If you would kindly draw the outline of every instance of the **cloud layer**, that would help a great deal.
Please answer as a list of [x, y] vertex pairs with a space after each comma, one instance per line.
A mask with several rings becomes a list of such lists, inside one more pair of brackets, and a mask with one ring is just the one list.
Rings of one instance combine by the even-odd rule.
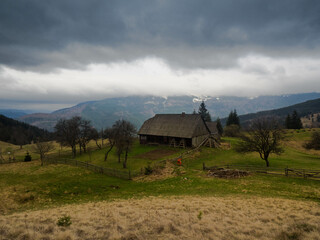
[[0, 4], [0, 93], [2, 99], [28, 101], [44, 101], [71, 104], [82, 101], [115, 96], [144, 94], [167, 95], [237, 95], [248, 96], [315, 91], [320, 91], [319, 77], [320, 47], [320, 2], [316, 0], [259, 1], [241, 0], [211, 1], [207, 0], [191, 1], [166, 0], [148, 1], [137, 0], [127, 1], [77, 0], [77, 1], [3, 0]]

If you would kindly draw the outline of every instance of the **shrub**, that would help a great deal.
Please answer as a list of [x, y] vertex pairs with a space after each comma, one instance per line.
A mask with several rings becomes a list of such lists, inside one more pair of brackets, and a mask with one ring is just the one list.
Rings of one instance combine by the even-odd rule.
[[240, 129], [239, 125], [232, 124], [232, 125], [227, 126], [224, 128], [224, 132], [223, 135], [229, 137], [238, 137], [240, 134]]
[[60, 218], [59, 218], [57, 222], [58, 227], [59, 226], [63, 226], [66, 227], [71, 225], [72, 221], [71, 223], [71, 219], [70, 216], [64, 216]]
[[29, 155], [28, 151], [24, 158], [24, 161], [27, 162], [31, 161], [32, 159], [31, 155]]
[[145, 173], [143, 174], [147, 175], [150, 175], [153, 171], [152, 167], [149, 165], [146, 167], [145, 168]]
[[305, 143], [304, 146], [307, 149], [313, 149], [320, 150], [320, 132], [314, 132], [312, 135], [311, 141]]

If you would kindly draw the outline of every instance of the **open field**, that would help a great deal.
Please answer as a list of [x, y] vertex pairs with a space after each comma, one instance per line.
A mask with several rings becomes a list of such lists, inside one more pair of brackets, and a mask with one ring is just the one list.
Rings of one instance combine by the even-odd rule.
[[[148, 197], [140, 199], [117, 200], [110, 202], [102, 202], [73, 205], [45, 210], [18, 213], [0, 217], [0, 239], [79, 239], [220, 239], [224, 240], [239, 239], [247, 240], [254, 239], [275, 239], [282, 240], [293, 239], [320, 240], [320, 208], [319, 203], [279, 199], [254, 197], [250, 198], [228, 197], [174, 197], [162, 198]], [[57, 226], [58, 219], [64, 216], [70, 216], [71, 225], [67, 227], [61, 227]]]
[[207, 177], [205, 172], [199, 169], [173, 166], [165, 176], [165, 178], [154, 175], [147, 176], [129, 181], [94, 173], [80, 168], [64, 165], [49, 165], [41, 167], [38, 161], [1, 165], [0, 170], [0, 213], [4, 214], [31, 209], [37, 209], [50, 208], [59, 205], [74, 203], [81, 203], [90, 201], [94, 201], [135, 198], [142, 198], [150, 196], [192, 196], [196, 195], [205, 197], [210, 196], [240, 196], [251, 197], [255, 196], [264, 197], [270, 197], [303, 200], [320, 202], [320, 181], [300, 178], [289, 178], [281, 176], [275, 176], [260, 174], [253, 174], [247, 177], [236, 179], [222, 179]]
[[[264, 166], [264, 162], [255, 153], [244, 155], [237, 154], [232, 147], [238, 139], [232, 138], [223, 138], [225, 147], [218, 149], [203, 148], [183, 158], [181, 167], [168, 162], [165, 168], [155, 169], [151, 175], [138, 177], [130, 181], [99, 174], [80, 168], [61, 164], [40, 166], [39, 160], [0, 165], [0, 235], [0, 239], [154, 239], [293, 239], [320, 239], [320, 181], [316, 180], [259, 174], [252, 174], [246, 177], [235, 179], [224, 179], [208, 177], [206, 172], [202, 171], [202, 163], [206, 162], [206, 166], [232, 164]], [[320, 169], [320, 151], [308, 151], [302, 148], [304, 141], [310, 138], [312, 131], [289, 131], [284, 154], [270, 157], [270, 165], [276, 167], [286, 167]], [[161, 146], [141, 146], [136, 142], [128, 159], [128, 168], [139, 169], [163, 159], [168, 159], [178, 156], [184, 151]], [[107, 162], [103, 160], [105, 150], [94, 150], [89, 153], [78, 156], [77, 160], [86, 161], [106, 167], [122, 168], [122, 164], [118, 164], [115, 152], [111, 152]], [[57, 219], [65, 215], [70, 215], [72, 223], [70, 227], [57, 227]], [[57, 154], [60, 147], [52, 153]], [[25, 149], [32, 146], [22, 146]], [[38, 157], [33, 154], [33, 160]], [[65, 154], [69, 150], [65, 148]]]

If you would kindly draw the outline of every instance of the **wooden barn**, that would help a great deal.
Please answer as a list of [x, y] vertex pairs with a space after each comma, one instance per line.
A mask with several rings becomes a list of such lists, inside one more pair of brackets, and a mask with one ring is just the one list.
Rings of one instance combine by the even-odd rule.
[[204, 121], [199, 114], [187, 114], [183, 113], [181, 114], [157, 114], [153, 117], [145, 121], [138, 133], [140, 140], [140, 144], [158, 144], [169, 145], [175, 147], [196, 147], [203, 144], [207, 141], [211, 147], [213, 146], [212, 137], [211, 133], [207, 125]]

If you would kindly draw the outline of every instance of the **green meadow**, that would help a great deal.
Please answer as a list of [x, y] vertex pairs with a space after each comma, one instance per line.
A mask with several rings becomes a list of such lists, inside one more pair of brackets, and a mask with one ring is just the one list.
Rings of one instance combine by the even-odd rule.
[[[222, 138], [222, 147], [218, 149], [202, 148], [182, 158], [182, 166], [176, 165], [174, 160], [169, 166], [165, 176], [161, 176], [161, 169], [155, 174], [135, 178], [131, 180], [125, 180], [96, 173], [78, 167], [60, 164], [50, 164], [40, 167], [40, 161], [36, 160], [38, 156], [31, 153], [33, 158], [32, 162], [24, 162], [5, 164], [0, 164], [0, 213], [7, 213], [29, 209], [42, 209], [66, 204], [105, 200], [114, 201], [118, 199], [139, 198], [150, 196], [238, 196], [249, 197], [253, 196], [295, 199], [320, 202], [320, 181], [316, 180], [254, 173], [246, 177], [234, 179], [224, 179], [208, 177], [202, 166], [203, 162], [208, 166], [219, 166], [228, 164], [243, 165], [253, 165], [259, 167], [264, 167], [265, 163], [257, 153], [247, 154], [238, 154], [233, 149], [233, 145], [239, 140], [235, 138]], [[309, 130], [291, 131], [287, 132], [287, 137], [283, 144], [285, 152], [281, 155], [270, 155], [270, 167], [284, 168], [288, 166], [292, 168], [320, 169], [320, 151], [307, 151], [302, 146], [304, 142], [310, 138], [313, 131]], [[177, 149], [161, 146], [142, 146], [136, 141], [128, 157], [128, 169], [133, 170], [142, 170], [149, 165], [153, 168], [159, 160], [173, 159], [184, 153], [185, 149]], [[79, 161], [89, 162], [93, 164], [110, 168], [122, 169], [122, 163], [118, 163], [118, 159], [114, 149], [110, 153], [108, 159], [104, 161], [105, 148], [101, 150], [92, 150], [77, 157]], [[5, 147], [16, 147], [16, 155], [22, 158], [26, 150], [31, 151], [32, 146], [24, 146], [20, 150], [18, 146], [9, 146]], [[57, 149], [51, 154], [69, 154], [67, 148], [61, 150], [57, 145]]]

